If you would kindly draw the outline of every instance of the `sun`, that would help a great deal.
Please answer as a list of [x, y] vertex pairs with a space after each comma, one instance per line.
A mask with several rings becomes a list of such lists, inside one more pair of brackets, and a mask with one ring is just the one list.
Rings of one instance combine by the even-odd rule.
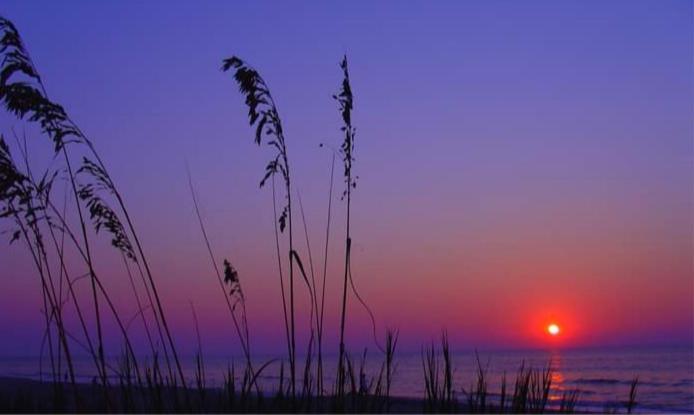
[[560, 332], [561, 331], [559, 326], [557, 324], [553, 323], [547, 326], [547, 332], [552, 336], [557, 336]]

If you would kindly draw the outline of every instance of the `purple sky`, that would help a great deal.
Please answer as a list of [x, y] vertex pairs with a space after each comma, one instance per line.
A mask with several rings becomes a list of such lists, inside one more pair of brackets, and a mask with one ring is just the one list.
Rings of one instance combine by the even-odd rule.
[[[276, 3], [44, 2], [4, 1], [0, 11], [18, 26], [53, 98], [63, 104], [98, 147], [133, 214], [158, 279], [177, 334], [183, 339], [194, 334], [189, 302], [194, 302], [209, 349], [222, 353], [235, 340], [194, 216], [186, 179], [186, 162], [191, 169], [216, 255], [234, 262], [247, 292], [253, 340], [261, 351], [284, 350], [269, 188], [257, 189], [270, 150], [254, 146], [243, 100], [229, 74], [220, 72], [221, 60], [235, 53], [254, 65], [268, 81], [284, 122], [295, 183], [305, 208], [316, 262], [321, 263], [331, 154], [318, 143], [340, 144], [339, 114], [332, 98], [341, 80], [338, 60], [347, 52], [355, 97], [357, 187], [353, 212], [354, 276], [378, 317], [379, 328], [400, 327], [405, 345], [414, 348], [446, 327], [460, 347], [521, 347], [542, 345], [541, 327], [551, 319], [561, 320], [568, 345], [691, 342], [693, 334], [693, 132], [692, 3], [687, 1], [615, 2], [486, 2]], [[0, 345], [1, 354], [36, 354], [41, 336], [39, 282], [21, 245], [0, 248], [0, 331], [8, 336]], [[337, 328], [339, 283], [344, 233], [344, 204], [335, 197], [328, 315], [331, 335]], [[117, 258], [104, 241], [97, 254], [114, 292], [128, 294]], [[354, 306], [350, 328], [355, 344], [368, 343], [368, 321], [363, 311]], [[2, 132], [23, 131], [24, 124], [2, 114]], [[45, 138], [32, 135], [35, 152], [48, 146]], [[123, 299], [124, 314], [133, 313], [133, 305]]]

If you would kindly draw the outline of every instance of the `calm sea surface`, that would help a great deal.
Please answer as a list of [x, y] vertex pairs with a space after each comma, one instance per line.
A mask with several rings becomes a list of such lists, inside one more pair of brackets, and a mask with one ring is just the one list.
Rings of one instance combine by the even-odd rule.
[[[623, 402], [627, 400], [631, 381], [638, 375], [637, 408], [644, 412], [694, 412], [694, 349], [687, 347], [660, 347], [656, 348], [622, 348], [546, 351], [515, 351], [479, 352], [480, 360], [487, 370], [491, 394], [498, 394], [502, 377], [505, 371], [509, 383], [513, 382], [521, 362], [536, 368], [544, 368], [550, 361], [553, 371], [551, 399], [558, 400], [564, 391], [580, 389], [578, 409], [603, 411], [614, 408], [623, 409]], [[392, 387], [392, 395], [421, 398], [425, 394], [420, 353], [396, 355], [396, 372]], [[454, 382], [460, 400], [465, 398], [463, 389], [469, 389], [474, 377], [476, 360], [474, 352], [454, 353], [453, 360], [455, 369]], [[32, 378], [40, 378], [38, 358], [1, 358], [0, 363], [0, 376], [16, 376]], [[227, 359], [208, 357], [205, 361], [208, 386], [220, 386], [229, 363]], [[279, 363], [273, 363], [263, 372], [262, 381], [265, 390], [269, 392], [278, 387]], [[79, 358], [76, 365], [83, 381], [90, 381], [94, 375], [89, 360]], [[368, 374], [374, 375], [380, 367], [380, 356], [370, 352], [365, 366]], [[325, 366], [334, 371], [336, 357], [329, 357]], [[188, 375], [193, 379], [193, 359], [189, 358], [187, 367]], [[48, 361], [44, 358], [43, 371], [48, 372]]]

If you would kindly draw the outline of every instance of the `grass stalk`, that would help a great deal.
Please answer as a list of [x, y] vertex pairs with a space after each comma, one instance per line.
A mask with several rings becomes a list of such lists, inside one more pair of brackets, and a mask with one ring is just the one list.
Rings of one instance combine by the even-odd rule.
[[[230, 298], [227, 294], [227, 290], [224, 285], [224, 280], [217, 265], [209, 238], [207, 234], [201, 214], [190, 171], [187, 171], [189, 188], [194, 205], [195, 211], [203, 238], [213, 267], [216, 274], [220, 289], [222, 293], [229, 312], [232, 319], [243, 350], [244, 357], [246, 361], [246, 364], [250, 369], [251, 365], [250, 346], [247, 332], [245, 336], [239, 325]], [[247, 327], [247, 324], [243, 326]]]
[[288, 224], [289, 296], [289, 317], [288, 321], [289, 339], [290, 387], [292, 397], [296, 399], [296, 343], [295, 320], [294, 281], [294, 259], [298, 257], [294, 250], [291, 179], [287, 147], [282, 124], [277, 107], [266, 82], [256, 70], [234, 55], [233, 57], [223, 60], [222, 71], [234, 70], [234, 77], [241, 91], [246, 97], [246, 103], [249, 109], [249, 125], [256, 126], [255, 141], [260, 146], [263, 136], [268, 136], [265, 142], [276, 150], [276, 155], [266, 166], [265, 174], [259, 185], [263, 187], [268, 179], [280, 173], [284, 182], [286, 203], [278, 219], [281, 233]]
[[344, 77], [341, 90], [338, 94], [332, 97], [338, 101], [344, 125], [341, 129], [344, 134], [344, 140], [340, 151], [343, 157], [346, 188], [343, 194], [343, 198], [346, 197], [346, 228], [345, 251], [345, 260], [341, 307], [340, 328], [340, 337], [338, 363], [338, 397], [344, 397], [345, 368], [344, 364], [345, 348], [345, 330], [347, 303], [347, 287], [350, 270], [351, 246], [351, 230], [350, 226], [351, 212], [351, 193], [356, 184], [352, 177], [352, 164], [354, 160], [352, 154], [354, 147], [354, 131], [351, 120], [351, 113], [353, 105], [353, 98], [350, 83], [346, 55], [340, 65], [343, 71]]
[[318, 342], [317, 383], [318, 396], [323, 396], [324, 389], [322, 348], [323, 344], [323, 332], [324, 316], [326, 292], [325, 293], [326, 286], [327, 270], [329, 246], [332, 203], [333, 183], [336, 153], [333, 153], [331, 162], [330, 179], [326, 227], [324, 254], [324, 259], [321, 289], [321, 301], [319, 315], [319, 320], [317, 336], [318, 336]]

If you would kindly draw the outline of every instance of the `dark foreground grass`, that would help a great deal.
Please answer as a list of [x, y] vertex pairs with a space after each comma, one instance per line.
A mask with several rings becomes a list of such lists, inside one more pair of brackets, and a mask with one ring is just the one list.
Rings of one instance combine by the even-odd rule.
[[[478, 370], [472, 389], [467, 391], [455, 387], [447, 379], [448, 365], [434, 351], [432, 356], [427, 353], [425, 366], [433, 364], [440, 372], [429, 373], [438, 385], [438, 395], [434, 400], [428, 390], [424, 399], [395, 397], [379, 393], [377, 389], [365, 385], [347, 387], [344, 395], [292, 397], [288, 389], [281, 386], [270, 394], [258, 389], [250, 392], [235, 379], [231, 369], [222, 387], [182, 388], [161, 378], [144, 386], [137, 386], [122, 379], [118, 383], [108, 387], [105, 394], [103, 387], [96, 379], [90, 384], [76, 384], [75, 394], [66, 392], [66, 385], [18, 378], [0, 378], [0, 409], [4, 412], [67, 412], [103, 412], [107, 406], [112, 412], [125, 413], [304, 413], [574, 413], [579, 391], [565, 392], [559, 402], [548, 405], [551, 381], [551, 369], [532, 369], [520, 366], [512, 393], [507, 393], [504, 381], [500, 393], [493, 394], [488, 389], [486, 375]], [[635, 407], [635, 388], [638, 381], [634, 380], [628, 399], [622, 408], [611, 408], [610, 413], [631, 413]], [[347, 374], [353, 385], [357, 385], [350, 359], [346, 358]], [[456, 390], [461, 390], [460, 396], [456, 396]], [[181, 398], [186, 394], [191, 394], [185, 399]], [[365, 375], [360, 371], [359, 379]]]
[[[344, 392], [327, 395], [314, 393], [312, 388], [302, 388], [300, 393], [293, 396], [290, 385], [285, 381], [284, 364], [280, 365], [279, 377], [276, 387], [269, 391], [261, 389], [256, 378], [266, 367], [262, 366], [254, 373], [245, 368], [242, 373], [237, 373], [233, 365], [229, 366], [221, 387], [208, 387], [205, 383], [204, 359], [198, 353], [194, 378], [186, 388], [177, 383], [177, 377], [166, 375], [156, 360], [144, 367], [146, 381], [140, 382], [134, 378], [132, 364], [125, 354], [115, 369], [118, 378], [106, 387], [95, 377], [91, 383], [44, 382], [18, 378], [0, 378], [0, 410], [4, 412], [101, 412], [108, 411], [122, 413], [430, 413], [576, 413], [580, 390], [565, 390], [556, 402], [550, 403], [553, 370], [549, 364], [544, 368], [536, 369], [521, 363], [514, 381], [507, 384], [505, 373], [498, 391], [490, 391], [487, 369], [478, 359], [471, 386], [456, 385], [453, 376], [455, 368], [447, 336], [443, 333], [439, 346], [433, 343], [422, 350], [422, 363], [425, 391], [422, 399], [391, 396], [390, 388], [394, 373], [396, 333], [391, 332], [387, 334], [386, 354], [379, 372], [374, 376], [366, 375], [366, 350], [358, 361], [345, 354], [345, 381]], [[638, 378], [634, 378], [622, 408], [610, 406], [609, 413], [631, 413], [635, 410]]]

